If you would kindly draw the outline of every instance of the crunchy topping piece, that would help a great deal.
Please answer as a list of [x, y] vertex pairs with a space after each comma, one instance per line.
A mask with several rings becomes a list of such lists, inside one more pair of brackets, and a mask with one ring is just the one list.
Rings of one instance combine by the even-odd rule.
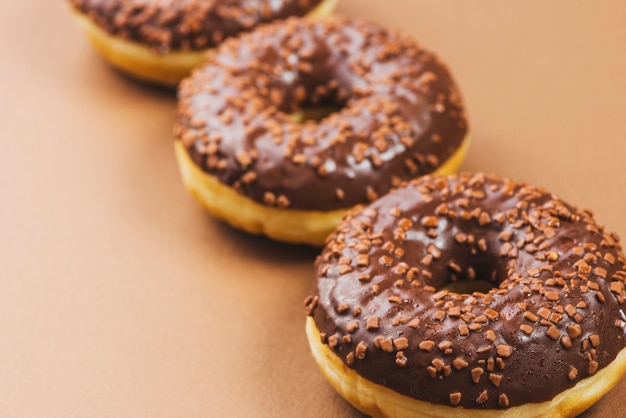
[[593, 269], [593, 273], [597, 276], [603, 279], [606, 279], [608, 273], [607, 270], [601, 267], [596, 267]]
[[400, 366], [401, 367], [405, 367], [407, 363], [407, 359], [402, 351], [398, 351], [396, 354], [396, 358], [395, 361], [396, 365]]
[[560, 338], [560, 334], [559, 330], [555, 327], [554, 326], [550, 326], [546, 332], [547, 335], [552, 339], [556, 341], [557, 340]]
[[337, 308], [337, 312], [339, 313], [343, 313], [349, 310], [349, 304], [345, 302], [340, 304], [339, 304]]
[[449, 350], [450, 349], [452, 345], [451, 341], [445, 340], [444, 340], [437, 345], [438, 349], [445, 352]]
[[496, 363], [496, 364], [500, 370], [504, 370], [505, 368], [504, 360], [500, 357], [497, 357], [495, 361]]
[[611, 282], [610, 287], [611, 292], [616, 294], [617, 295], [621, 295], [623, 292], [624, 294], [624, 283], [620, 282]]
[[332, 335], [328, 337], [328, 344], [330, 348], [334, 348], [338, 345], [339, 341], [339, 339], [336, 335]]
[[393, 343], [391, 338], [385, 338], [387, 339], [382, 339], [380, 342], [380, 347], [383, 351], [388, 352], [392, 352], [394, 351], [393, 347]]
[[524, 318], [532, 322], [537, 322], [539, 318], [537, 315], [529, 311], [525, 311], [523, 315]]
[[578, 337], [582, 334], [582, 330], [580, 325], [578, 324], [572, 324], [567, 326], [567, 332], [570, 338], [570, 339], [574, 339]]
[[574, 316], [577, 312], [575, 307], [571, 304], [569, 304], [565, 306], [565, 311], [570, 317], [574, 317]]
[[357, 321], [352, 321], [347, 325], [346, 330], [350, 333], [352, 333], [356, 331], [359, 327], [359, 322]]
[[478, 220], [480, 226], [484, 226], [490, 223], [491, 222], [491, 218], [489, 214], [487, 212], [483, 211], [480, 215]]
[[449, 397], [451, 405], [456, 406], [460, 403], [462, 398], [462, 394], [459, 392], [453, 392], [455, 393], [450, 393]]
[[551, 301], [558, 301], [559, 299], [559, 293], [556, 291], [548, 291], [544, 293], [545, 298]]
[[288, 198], [287, 197], [283, 195], [279, 195], [276, 202], [277, 202], [277, 206], [280, 208], [286, 208], [290, 206], [290, 202]]
[[482, 354], [491, 351], [492, 347], [491, 345], [483, 345], [485, 346], [478, 347], [476, 350], [477, 353]]
[[438, 218], [435, 216], [426, 216], [421, 219], [420, 224], [425, 227], [433, 228], [438, 226]]
[[480, 394], [476, 399], [476, 403], [479, 404], [484, 404], [488, 399], [488, 394], [487, 390], [485, 390], [480, 393]]
[[367, 351], [367, 347], [365, 343], [361, 342], [358, 343], [355, 350], [355, 353], [358, 359], [363, 360], [365, 357]]
[[371, 280], [371, 275], [367, 274], [363, 274], [365, 275], [360, 275], [357, 279], [361, 282], [366, 282]]
[[[492, 321], [493, 321], [499, 318], [499, 313], [496, 311], [492, 309], [488, 308], [485, 312], [486, 316]], [[494, 332], [490, 330], [489, 330], [488, 332]]]
[[352, 267], [348, 265], [342, 265], [339, 270], [339, 272], [342, 276], [343, 275], [352, 271]]
[[432, 351], [433, 347], [434, 349], [435, 344], [433, 341], [427, 340], [423, 340], [425, 341], [420, 342], [419, 346], [418, 346], [420, 350], [428, 352]]
[[438, 372], [444, 370], [445, 366], [445, 364], [442, 359], [438, 358], [434, 358], [431, 363], [435, 368]]
[[367, 267], [369, 264], [369, 256], [366, 254], [358, 254], [356, 260], [356, 265], [359, 267]]
[[539, 308], [538, 312], [537, 312], [539, 316], [545, 320], [547, 320], [549, 317], [551, 313], [552, 312], [548, 309], [544, 307], [540, 307], [542, 308]]
[[471, 373], [472, 379], [474, 383], [478, 383], [480, 379], [480, 377], [484, 374], [484, 370], [482, 368], [478, 367], [471, 369]]
[[495, 385], [493, 386], [499, 387], [503, 377], [501, 374], [491, 373], [490, 373], [488, 377], [488, 379]]
[[410, 321], [407, 325], [411, 328], [415, 329], [419, 327], [420, 323], [420, 319], [418, 318], [414, 318], [414, 319]]
[[498, 344], [496, 347], [496, 351], [499, 357], [507, 358], [511, 356], [512, 352], [512, 347], [508, 345], [504, 344]]
[[522, 324], [521, 326], [520, 324], [520, 330], [526, 334], [528, 335], [532, 334], [532, 333], [534, 329], [531, 325], [526, 324]]
[[236, 156], [236, 158], [240, 165], [245, 168], [251, 165], [252, 161], [252, 158], [249, 153], [245, 151], [240, 151]]
[[461, 316], [461, 308], [458, 306], [454, 306], [448, 309], [448, 316], [453, 318], [457, 318]]
[[369, 330], [375, 330], [379, 328], [379, 317], [375, 316], [371, 316], [373, 317], [368, 318], [366, 322], [366, 329]]
[[399, 296], [390, 296], [389, 298], [388, 296], [388, 301], [392, 303], [402, 303], [403, 299]]
[[458, 370], [468, 367], [469, 363], [463, 359], [459, 357], [458, 357], [453, 360], [453, 366]]

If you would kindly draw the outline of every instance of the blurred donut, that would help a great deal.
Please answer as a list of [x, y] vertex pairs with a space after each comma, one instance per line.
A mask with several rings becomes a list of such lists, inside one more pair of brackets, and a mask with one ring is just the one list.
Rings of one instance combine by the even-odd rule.
[[252, 29], [262, 24], [289, 17], [307, 15], [313, 17], [325, 16], [332, 12], [338, 0], [266, 0], [262, 1], [228, 0], [207, 1], [196, 0], [68, 0], [75, 17], [93, 45], [106, 61], [123, 72], [142, 80], [164, 85], [173, 86], [190, 73], [191, 69], [204, 61], [206, 52], [221, 43], [224, 39]]

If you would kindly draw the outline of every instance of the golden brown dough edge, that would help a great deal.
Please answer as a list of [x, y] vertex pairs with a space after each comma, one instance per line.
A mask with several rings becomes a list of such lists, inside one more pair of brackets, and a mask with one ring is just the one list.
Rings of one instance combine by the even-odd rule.
[[626, 370], [626, 349], [622, 349], [616, 358], [607, 366], [591, 377], [582, 380], [573, 387], [564, 391], [548, 402], [528, 404], [500, 410], [469, 409], [435, 404], [410, 398], [363, 378], [343, 363], [328, 346], [321, 343], [319, 331], [312, 317], [307, 317], [306, 332], [312, 354], [322, 373], [339, 394], [360, 411], [373, 417], [404, 418], [419, 416], [433, 418], [502, 418], [525, 418], [542, 417], [559, 418], [574, 417], [590, 407], [616, 385]]
[[[191, 195], [208, 211], [214, 216], [225, 221], [235, 227], [253, 234], [263, 234], [275, 240], [293, 243], [306, 244], [318, 247], [323, 245], [326, 238], [339, 223], [343, 216], [349, 208], [327, 211], [280, 209], [266, 206], [256, 202], [238, 193], [230, 187], [204, 172], [191, 160], [181, 141], [177, 139], [175, 143], [175, 151], [184, 185]], [[466, 155], [470, 140], [467, 134], [457, 151], [434, 173], [443, 175], [453, 173], [457, 170]]]
[[[133, 77], [153, 83], [173, 87], [183, 78], [189, 74], [192, 69], [203, 62], [208, 49], [199, 51], [176, 51], [163, 55], [154, 54], [148, 47], [141, 44], [113, 36], [101, 28], [85, 15], [70, 7], [71, 11], [79, 25], [83, 29], [92, 45], [101, 56], [114, 67]], [[307, 14], [308, 17], [317, 18], [323, 17], [331, 14], [339, 0], [325, 0]]]

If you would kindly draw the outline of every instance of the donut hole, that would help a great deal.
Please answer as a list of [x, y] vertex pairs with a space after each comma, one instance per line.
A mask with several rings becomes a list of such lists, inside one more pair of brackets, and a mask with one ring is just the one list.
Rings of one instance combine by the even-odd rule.
[[[332, 114], [341, 112], [347, 104], [353, 94], [353, 81], [344, 74], [348, 71], [343, 63], [337, 62], [336, 53], [331, 50], [323, 42], [318, 44], [308, 52], [309, 58], [305, 59], [293, 53], [285, 58], [286, 63], [276, 63], [280, 68], [287, 67], [294, 67], [289, 69], [274, 70], [271, 84], [275, 84], [278, 90], [271, 88], [267, 90], [271, 101], [281, 111], [289, 115], [295, 123], [304, 123], [308, 121], [319, 122]], [[313, 68], [313, 62], [315, 70], [302, 71], [302, 68]]]
[[303, 124], [308, 121], [319, 122], [326, 118], [334, 113], [341, 111], [342, 108], [343, 107], [335, 104], [325, 104], [327, 105], [315, 106], [303, 106], [298, 109], [290, 114], [290, 118], [296, 123]]
[[309, 121], [320, 122], [327, 117], [342, 110], [346, 106], [348, 97], [349, 86], [343, 86], [332, 78], [329, 81], [323, 78], [316, 80], [306, 80], [307, 87], [301, 84], [294, 88], [291, 95], [289, 95], [281, 110], [289, 115], [294, 122], [303, 124]]
[[501, 247], [494, 243], [492, 239], [487, 239], [489, 249], [484, 252], [473, 253], [469, 244], [463, 248], [458, 248], [457, 236], [475, 236], [480, 232], [468, 226], [468, 228], [457, 229], [449, 235], [450, 241], [440, 244], [443, 248], [457, 248], [455, 252], [449, 254], [450, 259], [440, 264], [433, 263], [430, 268], [431, 277], [425, 280], [425, 283], [433, 287], [438, 291], [443, 290], [459, 294], [487, 293], [492, 290], [498, 288], [507, 278], [507, 264], [503, 262], [497, 250]]
[[477, 292], [482, 293], [486, 293], [494, 288], [494, 283], [486, 280], [463, 280], [459, 281], [452, 281], [443, 286], [440, 290], [447, 290], [450, 292], [461, 294], [471, 294]]

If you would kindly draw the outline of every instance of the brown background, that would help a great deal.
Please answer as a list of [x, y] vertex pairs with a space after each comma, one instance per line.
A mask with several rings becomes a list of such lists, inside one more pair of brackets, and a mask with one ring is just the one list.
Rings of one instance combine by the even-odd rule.
[[[309, 288], [315, 250], [274, 243], [227, 228], [204, 214], [181, 187], [173, 153], [171, 132], [176, 103], [172, 94], [133, 83], [106, 67], [95, 55], [59, 0], [0, 1], [0, 140], [0, 415], [20, 417], [181, 416], [359, 416], [325, 383], [309, 354], [303, 330], [304, 318], [302, 302]], [[626, 151], [626, 24], [626, 1], [489, 1], [343, 0], [338, 11], [349, 16], [363, 16], [410, 32], [449, 63], [464, 93], [473, 130], [473, 142], [464, 169], [491, 171], [544, 186], [577, 205], [592, 208], [601, 222], [626, 239], [626, 177], [623, 168]], [[625, 415], [626, 407], [619, 404], [626, 394], [626, 378], [621, 384], [587, 413], [587, 417]]]

